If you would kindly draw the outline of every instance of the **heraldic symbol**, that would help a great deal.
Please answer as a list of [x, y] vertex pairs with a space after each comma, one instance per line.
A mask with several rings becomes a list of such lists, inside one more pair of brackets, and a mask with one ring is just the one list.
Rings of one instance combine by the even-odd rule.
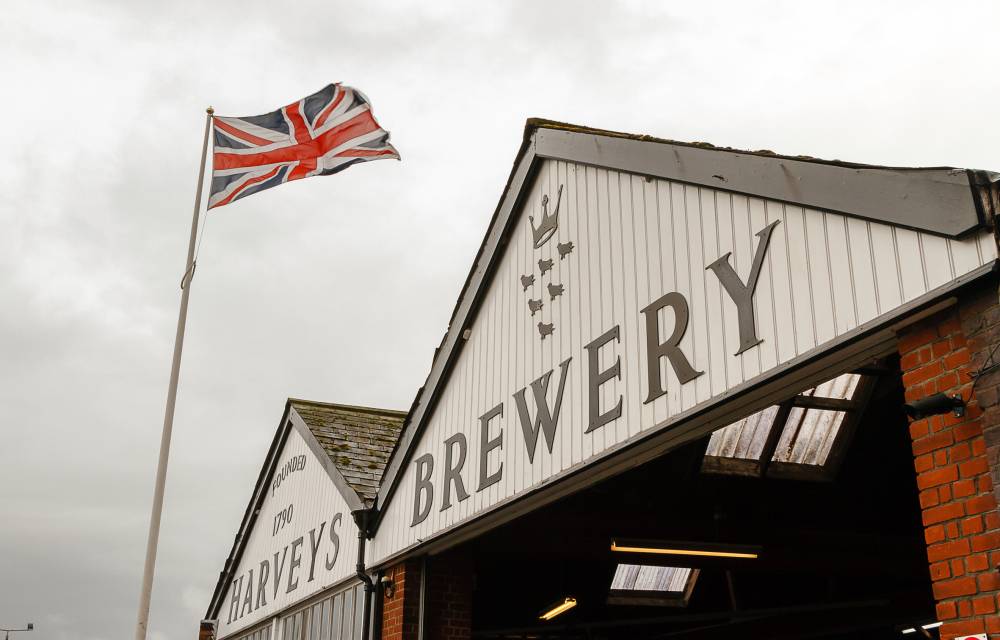
[[[539, 290], [537, 299], [531, 296], [535, 293], [531, 290], [537, 282], [541, 286], [543, 276], [549, 281], [544, 284], [549, 296], [549, 300], [553, 301], [564, 293], [565, 285], [551, 280], [556, 276], [554, 268], [558, 265], [552, 257], [537, 259], [538, 274], [531, 273], [520, 276], [520, 283], [524, 292], [528, 295], [527, 306], [531, 316], [541, 313], [544, 315], [544, 294]], [[532, 234], [533, 249], [541, 249], [558, 231], [558, 219], [563, 185], [559, 185], [555, 207], [551, 213], [548, 211], [549, 196], [544, 194], [541, 201], [542, 215], [536, 227], [534, 216], [528, 216]], [[556, 331], [554, 322], [545, 322], [544, 318], [537, 322], [537, 328], [542, 340]], [[572, 241], [557, 243], [556, 248], [560, 262], [573, 251], [574, 245]]]
[[556, 206], [554, 211], [550, 216], [548, 212], [548, 204], [549, 200], [548, 195], [543, 195], [542, 202], [542, 219], [538, 227], [534, 227], [534, 216], [529, 216], [529, 220], [531, 224], [533, 236], [533, 244], [535, 249], [541, 248], [552, 236], [556, 231], [558, 227], [558, 213], [561, 200], [561, 196], [563, 185], [560, 185], [558, 189]]

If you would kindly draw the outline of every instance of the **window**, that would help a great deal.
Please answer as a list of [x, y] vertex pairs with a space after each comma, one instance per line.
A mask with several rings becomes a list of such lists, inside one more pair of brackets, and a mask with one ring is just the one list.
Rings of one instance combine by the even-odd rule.
[[281, 619], [282, 640], [360, 640], [362, 632], [364, 597], [363, 584], [356, 584]]
[[796, 395], [779, 404], [768, 407], [714, 432], [710, 438], [702, 468], [705, 472], [753, 476], [788, 477], [807, 479], [827, 479], [835, 471], [847, 442], [873, 386], [873, 377], [859, 373], [846, 373]]

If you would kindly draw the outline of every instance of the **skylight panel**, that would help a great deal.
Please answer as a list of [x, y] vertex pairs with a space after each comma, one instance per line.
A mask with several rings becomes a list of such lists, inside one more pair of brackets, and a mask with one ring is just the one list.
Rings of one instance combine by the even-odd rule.
[[789, 465], [819, 468], [826, 466], [834, 451], [847, 417], [858, 412], [864, 399], [859, 391], [870, 386], [861, 384], [867, 379], [858, 373], [846, 373], [831, 379], [788, 399], [780, 404], [770, 406], [719, 429], [711, 435], [706, 451], [703, 467], [708, 472], [760, 476], [769, 466], [761, 463], [762, 459], [778, 465], [785, 471]]
[[686, 606], [698, 576], [699, 570], [693, 568], [628, 564], [618, 564], [610, 588], [608, 603], [626, 605]]

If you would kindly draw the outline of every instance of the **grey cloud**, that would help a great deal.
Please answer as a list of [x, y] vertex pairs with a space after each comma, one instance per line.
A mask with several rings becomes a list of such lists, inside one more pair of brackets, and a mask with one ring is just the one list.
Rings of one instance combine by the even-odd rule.
[[674, 138], [875, 163], [995, 167], [1000, 134], [989, 126], [1000, 89], [983, 81], [974, 61], [989, 59], [999, 9], [992, 3], [806, 3], [510, 2], [483, 7], [462, 2], [332, 3], [192, 2], [15, 2], [0, 24], [3, 147], [0, 159], [0, 468], [0, 576], [0, 615], [0, 622], [36, 621], [35, 639], [121, 639], [132, 632], [204, 109], [210, 103], [225, 115], [268, 111], [336, 80], [354, 83], [368, 94], [404, 161], [370, 163], [334, 177], [288, 184], [211, 212], [194, 285], [151, 618], [153, 638], [191, 638], [233, 536], [287, 395], [405, 409], [424, 377], [504, 183], [529, 115]]

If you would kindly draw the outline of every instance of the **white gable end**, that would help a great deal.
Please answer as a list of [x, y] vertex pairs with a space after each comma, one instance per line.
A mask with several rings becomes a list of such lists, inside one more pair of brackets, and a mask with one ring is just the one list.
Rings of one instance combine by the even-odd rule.
[[[560, 161], [545, 160], [529, 190], [477, 314], [423, 433], [406, 462], [369, 553], [369, 563], [376, 563], [512, 501], [653, 432], [670, 428], [698, 409], [814, 353], [950, 283], [979, 272], [998, 257], [991, 231], [978, 231], [957, 240], [765, 199]], [[546, 401], [539, 419], [539, 399]]]
[[266, 493], [239, 561], [238, 569], [233, 572], [218, 613], [220, 639], [265, 619], [302, 600], [353, 575], [357, 549], [357, 531], [347, 504], [325, 469], [304, 438], [310, 437], [300, 419], [292, 413], [290, 419], [293, 423], [271, 476], [262, 490]]

